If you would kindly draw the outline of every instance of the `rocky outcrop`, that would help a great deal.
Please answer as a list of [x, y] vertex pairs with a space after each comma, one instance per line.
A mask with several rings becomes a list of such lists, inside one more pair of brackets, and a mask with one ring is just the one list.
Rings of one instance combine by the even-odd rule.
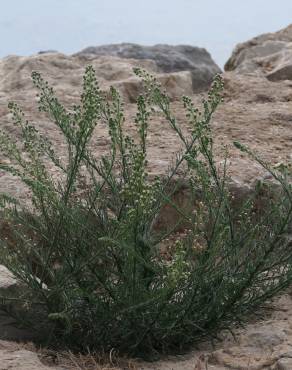
[[187, 71], [168, 73], [159, 73], [157, 65], [154, 61], [148, 60], [123, 59], [109, 56], [92, 58], [90, 61], [78, 56], [72, 57], [56, 52], [49, 52], [29, 57], [10, 56], [0, 60], [0, 99], [8, 94], [16, 97], [21, 96], [31, 97], [30, 94], [32, 88], [31, 79], [31, 72], [36, 70], [42, 73], [45, 78], [49, 80], [50, 84], [62, 91], [67, 95], [74, 97], [78, 96], [81, 88], [82, 78], [86, 65], [92, 64], [95, 69], [100, 86], [103, 89], [108, 90], [111, 85], [117, 87], [121, 93], [125, 102], [135, 102], [138, 96], [142, 91], [142, 85], [140, 80], [135, 75], [133, 71], [133, 67], [141, 67], [156, 75], [158, 80], [162, 85], [169, 92], [171, 99], [175, 100], [183, 94], [191, 94], [193, 93], [191, 72]]
[[157, 65], [160, 72], [167, 73], [183, 71], [190, 71], [192, 76], [193, 90], [197, 92], [208, 89], [215, 74], [221, 72], [219, 68], [212, 59], [210, 55], [205, 49], [186, 45], [179, 45], [175, 46], [162, 44], [153, 46], [145, 46], [128, 43], [122, 43], [124, 44], [102, 45], [104, 46], [89, 47], [76, 54], [75, 55], [89, 60], [98, 56], [113, 56], [121, 58], [141, 60], [153, 60]]
[[233, 52], [231, 57], [227, 62], [225, 66], [225, 71], [235, 71], [242, 74], [254, 74], [258, 76], [263, 76], [272, 81], [287, 80], [292, 80], [292, 24], [284, 29], [274, 33], [270, 33], [259, 36], [237, 46]]

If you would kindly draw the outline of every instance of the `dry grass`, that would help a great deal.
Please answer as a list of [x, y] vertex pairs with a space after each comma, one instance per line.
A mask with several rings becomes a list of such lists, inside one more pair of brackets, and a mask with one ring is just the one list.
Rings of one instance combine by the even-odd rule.
[[46, 349], [41, 349], [37, 352], [42, 362], [50, 366], [59, 366], [63, 369], [74, 370], [138, 370], [137, 363], [135, 360], [119, 357], [117, 353], [113, 350], [109, 353], [94, 353], [82, 354], [80, 353], [76, 354], [69, 351], [64, 351], [60, 352]]

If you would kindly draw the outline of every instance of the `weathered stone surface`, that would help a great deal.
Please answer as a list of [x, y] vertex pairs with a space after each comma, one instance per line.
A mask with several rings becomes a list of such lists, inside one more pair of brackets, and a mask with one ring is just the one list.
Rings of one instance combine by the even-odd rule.
[[13, 275], [5, 266], [1, 265], [0, 266], [0, 295], [1, 295], [8, 292], [15, 292], [16, 289], [19, 289], [19, 284], [18, 282]]
[[254, 38], [244, 43], [237, 45], [230, 58], [225, 65], [225, 71], [236, 71], [236, 73], [247, 74], [254, 74], [258, 76], [266, 76], [270, 81], [288, 80], [292, 80], [292, 24], [286, 28], [277, 32], [265, 34]]
[[[21, 92], [28, 97], [32, 91], [31, 74], [32, 71], [40, 71], [50, 82], [53, 87], [58, 87], [60, 91], [70, 96], [76, 96], [80, 90], [85, 67], [88, 64], [82, 58], [74, 57], [69, 57], [59, 53], [51, 53], [49, 52], [29, 57], [8, 56], [0, 61], [0, 73], [1, 93], [7, 93], [17, 98]], [[153, 61], [147, 60], [140, 61], [136, 60], [126, 60], [115, 57], [101, 57], [89, 61], [95, 69], [101, 88], [108, 90], [110, 85], [116, 86], [122, 94], [125, 102], [135, 102], [138, 96], [142, 91], [142, 85], [140, 80], [134, 75], [133, 68], [139, 66], [157, 75], [158, 80], [169, 93], [170, 97], [174, 100], [181, 97], [184, 94], [192, 95], [192, 77], [189, 71], [170, 73], [158, 73], [158, 69], [156, 65]]]
[[272, 324], [267, 325], [263, 324], [255, 328], [250, 329], [247, 335], [244, 335], [241, 339], [241, 343], [248, 345], [253, 348], [264, 349], [272, 349], [277, 346], [278, 346], [284, 342], [286, 338], [285, 328], [281, 327], [283, 326], [278, 327]]
[[292, 80], [292, 42], [291, 42], [284, 51], [274, 56], [274, 67], [271, 71], [267, 73], [266, 77], [270, 80], [272, 81], [285, 80]]
[[[65, 370], [64, 368], [57, 366], [52, 367], [44, 365], [40, 360], [37, 354], [33, 349], [33, 345], [24, 345], [6, 341], [0, 340], [0, 370]], [[31, 347], [31, 350], [27, 348], [27, 347]]]
[[[22, 350], [12, 351], [0, 350], [0, 370], [49, 370], [53, 368], [46, 366], [41, 363], [36, 353], [30, 351]], [[57, 370], [56, 366], [54, 369]]]
[[[82, 85], [82, 77], [84, 73], [85, 67], [88, 63], [77, 57], [71, 57], [58, 53], [46, 53], [29, 57], [9, 56], [0, 60], [0, 73], [1, 93], [18, 97], [20, 93], [25, 95], [31, 97], [30, 92], [32, 92], [31, 71], [38, 71], [42, 73], [44, 77], [49, 79], [50, 83], [53, 87], [57, 87], [68, 96], [78, 96]], [[133, 68], [139, 66], [153, 73], [157, 72], [157, 67], [155, 63], [151, 61], [124, 60], [119, 58], [111, 57], [104, 57], [89, 61], [96, 70], [97, 77], [102, 88], [108, 89], [110, 84], [120, 83], [134, 77]], [[125, 96], [126, 101], [129, 97]]]
[[208, 52], [204, 49], [186, 45], [179, 45], [175, 46], [162, 44], [153, 46], [145, 46], [128, 43], [122, 43], [124, 44], [102, 45], [104, 46], [89, 47], [74, 55], [90, 59], [97, 56], [114, 56], [127, 59], [152, 60], [156, 63], [160, 71], [168, 73], [182, 71], [190, 71], [192, 75], [193, 85], [194, 91], [201, 91], [209, 88], [211, 82], [215, 74], [220, 72], [220, 68], [215, 63]]
[[208, 355], [197, 353], [192, 353], [194, 354], [183, 356], [174, 356], [164, 360], [159, 361], [155, 363], [137, 363], [139, 370], [206, 370], [204, 369], [213, 370], [225, 370], [226, 368], [221, 366], [217, 364], [217, 365], [210, 363], [208, 359]]
[[[190, 71], [183, 71], [179, 72], [160, 74], [157, 75], [157, 79], [162, 86], [166, 89], [171, 100], [176, 100], [183, 95], [190, 95], [193, 93], [192, 88], [192, 79]], [[112, 83], [120, 92], [127, 102], [133, 103], [137, 101], [137, 96], [143, 92], [142, 84], [140, 79], [136, 77], [132, 77], [122, 81]]]
[[[26, 329], [24, 329], [15, 324], [15, 320], [10, 316], [3, 310], [0, 310], [0, 340], [30, 340], [36, 337], [36, 333], [33, 333]], [[20, 298], [24, 291], [22, 286], [8, 269], [4, 266], [0, 264], [0, 294], [1, 298], [4, 297], [18, 297]], [[20, 306], [17, 302], [9, 302], [8, 300], [6, 304], [12, 307], [15, 312]]]
[[275, 363], [275, 359], [272, 357], [252, 348], [246, 348], [235, 346], [227, 349], [215, 351], [211, 356], [208, 363], [215, 365], [221, 365], [224, 369], [237, 369], [243, 370], [247, 369], [252, 370], [259, 370], [269, 368]]
[[282, 358], [284, 359], [280, 359], [277, 363], [277, 365], [276, 370], [291, 370], [292, 368], [292, 358]]

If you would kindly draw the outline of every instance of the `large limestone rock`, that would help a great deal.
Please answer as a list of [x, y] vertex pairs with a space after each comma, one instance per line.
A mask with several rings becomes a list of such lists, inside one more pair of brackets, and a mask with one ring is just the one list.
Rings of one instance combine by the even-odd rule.
[[138, 96], [142, 91], [142, 85], [140, 79], [135, 76], [133, 68], [139, 66], [156, 75], [158, 80], [162, 85], [169, 92], [171, 99], [175, 100], [185, 94], [193, 94], [191, 72], [185, 71], [170, 73], [160, 73], [158, 68], [155, 62], [150, 60], [140, 60], [130, 59], [126, 60], [118, 57], [106, 56], [93, 58], [89, 60], [76, 56], [72, 57], [56, 52], [53, 53], [50, 52], [29, 57], [9, 56], [0, 61], [0, 99], [8, 95], [16, 97], [21, 96], [31, 99], [32, 86], [31, 79], [31, 71], [40, 71], [53, 87], [57, 87], [60, 92], [65, 94], [74, 98], [80, 94], [82, 79], [86, 65], [91, 64], [95, 69], [101, 88], [108, 90], [110, 85], [117, 87], [121, 92], [125, 102], [135, 102]]
[[126, 49], [122, 52], [115, 49], [115, 45], [109, 45], [101, 48], [99, 52], [94, 48], [95, 52], [90, 48], [73, 56], [69, 56], [53, 51], [46, 51], [30, 57], [9, 56], [0, 60], [0, 99], [9, 95], [17, 100], [25, 98], [31, 101], [32, 95], [31, 72], [35, 70], [41, 72], [53, 87], [57, 87], [60, 93], [75, 98], [79, 96], [85, 65], [92, 64], [96, 71], [101, 88], [108, 90], [110, 85], [116, 86], [122, 94], [125, 102], [135, 102], [142, 89], [141, 81], [134, 75], [133, 67], [141, 67], [156, 75], [158, 80], [168, 92], [172, 100], [175, 100], [183, 95], [189, 95], [196, 91], [208, 88], [215, 74], [220, 70], [212, 60], [208, 52], [203, 49], [185, 46], [179, 46], [173, 47], [165, 45], [145, 48], [138, 45], [126, 44], [130, 45], [127, 53]]
[[244, 43], [237, 45], [230, 58], [225, 65], [225, 71], [235, 71], [242, 74], [254, 74], [258, 76], [263, 76], [272, 81], [287, 80], [292, 80], [292, 24], [284, 29], [274, 33], [263, 34]]
[[90, 59], [99, 56], [114, 56], [127, 59], [152, 60], [156, 63], [160, 71], [166, 73], [184, 71], [190, 71], [192, 75], [193, 87], [194, 91], [200, 91], [208, 89], [215, 74], [219, 73], [220, 69], [212, 59], [210, 55], [205, 49], [186, 45], [177, 45], [175, 46], [162, 44], [153, 46], [145, 46], [129, 43], [122, 43], [124, 44], [102, 45], [104, 46], [89, 47], [74, 55]]

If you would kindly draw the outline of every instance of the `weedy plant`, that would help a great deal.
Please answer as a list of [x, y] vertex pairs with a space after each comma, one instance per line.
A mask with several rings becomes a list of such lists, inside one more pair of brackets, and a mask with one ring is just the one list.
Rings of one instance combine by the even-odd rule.
[[[201, 110], [195, 108], [190, 98], [182, 97], [191, 133], [185, 135], [171, 109], [169, 97], [161, 89], [155, 78], [142, 69], [134, 69], [144, 84], [145, 93], [137, 98], [136, 137], [126, 134], [122, 99], [117, 90], [112, 87], [109, 95], [100, 90], [93, 68], [89, 66], [85, 73], [80, 104], [67, 111], [56, 97], [52, 89], [39, 73], [33, 72], [32, 79], [39, 92], [39, 109], [49, 115], [56, 129], [62, 133], [67, 145], [67, 159], [60, 159], [54, 144], [25, 119], [21, 109], [14, 103], [9, 104], [14, 120], [21, 133], [19, 140], [2, 131], [0, 135], [1, 153], [10, 159], [10, 164], [0, 164], [0, 168], [21, 179], [30, 190], [32, 204], [24, 205], [4, 193], [1, 198], [3, 220], [10, 225], [12, 236], [1, 239], [1, 260], [25, 286], [23, 297], [18, 297], [34, 315], [30, 325], [43, 326], [52, 342], [78, 351], [115, 349], [131, 354], [146, 355], [185, 348], [196, 341], [215, 337], [220, 329], [229, 329], [249, 312], [291, 284], [292, 276], [292, 250], [288, 234], [292, 211], [292, 194], [285, 170], [273, 169], [240, 143], [235, 144], [269, 171], [278, 185], [277, 196], [266, 197], [264, 209], [259, 212], [255, 206], [257, 191], [237, 207], [233, 207], [232, 195], [228, 189], [227, 160], [222, 167], [215, 161], [210, 121], [222, 98], [223, 83], [220, 76], [216, 77]], [[162, 115], [181, 141], [182, 149], [176, 156], [164, 177], [150, 179], [147, 162], [147, 135], [150, 122], [157, 115]], [[191, 213], [179, 208], [171, 196], [177, 189], [174, 180], [181, 169], [190, 190], [190, 203], [194, 205]], [[101, 122], [106, 123], [111, 141], [108, 154], [98, 159], [89, 148]], [[160, 213], [167, 204], [177, 211], [177, 222], [172, 229], [159, 229], [155, 226]], [[187, 225], [187, 231], [176, 238], [167, 257], [161, 251], [161, 246], [182, 224]], [[49, 168], [59, 171], [59, 177], [53, 177]]]

